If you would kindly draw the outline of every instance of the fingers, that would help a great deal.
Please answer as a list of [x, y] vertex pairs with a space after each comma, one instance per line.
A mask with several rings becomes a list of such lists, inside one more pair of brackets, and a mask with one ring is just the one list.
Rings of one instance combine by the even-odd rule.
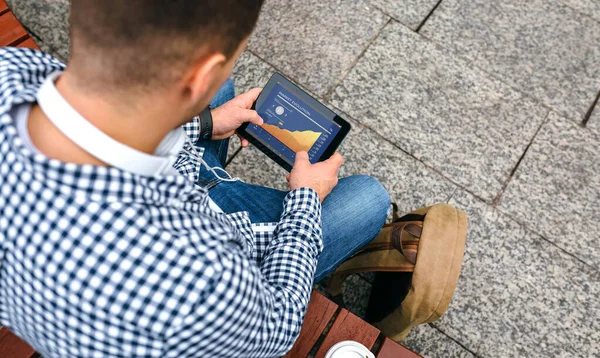
[[236, 134], [240, 141], [242, 147], [244, 148], [248, 146], [249, 145], [249, 141], [243, 137], [238, 133], [236, 133]]
[[242, 123], [247, 122], [249, 122], [256, 125], [261, 125], [265, 122], [264, 121], [256, 111], [252, 110], [241, 110], [240, 115], [241, 121]]
[[244, 108], [250, 109], [262, 91], [262, 88], [254, 88], [236, 97], [239, 100], [244, 104]]
[[286, 181], [289, 182], [291, 177], [290, 173], [289, 175], [288, 173], [286, 176]]

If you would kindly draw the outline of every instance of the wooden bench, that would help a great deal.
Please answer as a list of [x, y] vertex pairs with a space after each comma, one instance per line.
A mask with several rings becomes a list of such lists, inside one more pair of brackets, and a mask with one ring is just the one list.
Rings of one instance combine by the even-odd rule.
[[[378, 358], [416, 358], [420, 356], [401, 345], [382, 335], [379, 330], [348, 311], [340, 308], [334, 303], [316, 291], [312, 295], [311, 299], [300, 335], [291, 351], [284, 357], [289, 358], [299, 358], [306, 357], [312, 352], [316, 352], [314, 358], [323, 358], [329, 349], [338, 342], [346, 340], [353, 340], [361, 343], [375, 353]], [[0, 358], [30, 358], [38, 356], [32, 348], [4, 327], [0, 331]]]
[[5, 1], [6, 0], [0, 0], [0, 47], [10, 46], [23, 47], [35, 49], [39, 49], [38, 47], [18, 21], [9, 9]]
[[416, 358], [421, 356], [394, 341], [382, 335], [379, 330], [348, 311], [342, 308], [318, 292], [314, 291], [311, 299], [300, 335], [294, 346], [286, 358], [293, 358], [306, 357], [311, 352], [316, 352], [314, 358], [323, 358], [331, 347], [340, 341], [349, 340], [357, 341], [367, 347], [379, 358]]
[[11, 332], [5, 327], [0, 328], [0, 357], [5, 358], [31, 358], [40, 356], [32, 348], [18, 337]]

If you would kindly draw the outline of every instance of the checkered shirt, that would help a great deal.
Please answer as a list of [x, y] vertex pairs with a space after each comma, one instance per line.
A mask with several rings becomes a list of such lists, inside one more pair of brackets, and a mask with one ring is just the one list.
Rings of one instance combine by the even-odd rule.
[[[200, 164], [182, 154], [174, 165], [182, 175], [158, 177], [141, 176], [114, 168], [60, 162], [29, 150], [18, 135], [10, 110], [20, 103], [35, 102], [38, 87], [51, 72], [64, 69], [64, 64], [41, 52], [25, 49], [1, 48], [0, 53], [0, 322], [22, 338], [45, 357], [270, 357], [284, 355], [292, 346], [299, 332], [308, 302], [318, 256], [322, 249], [321, 206], [314, 190], [303, 188], [290, 192], [283, 203], [284, 211], [273, 232], [253, 229], [246, 212], [227, 215], [209, 210], [207, 190], [194, 185]], [[184, 125], [193, 142], [199, 138], [198, 121]]]

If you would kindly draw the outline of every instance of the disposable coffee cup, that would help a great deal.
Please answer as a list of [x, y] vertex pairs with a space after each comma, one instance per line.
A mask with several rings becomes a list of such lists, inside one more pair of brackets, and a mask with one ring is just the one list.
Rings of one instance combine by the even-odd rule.
[[326, 354], [325, 358], [375, 358], [374, 354], [368, 349], [363, 345], [357, 342], [353, 341], [341, 341], [333, 346]]

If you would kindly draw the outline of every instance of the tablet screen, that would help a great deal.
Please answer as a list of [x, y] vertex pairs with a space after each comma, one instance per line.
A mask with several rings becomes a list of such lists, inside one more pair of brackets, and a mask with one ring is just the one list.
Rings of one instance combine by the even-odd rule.
[[335, 113], [326, 113], [322, 110], [318, 110], [308, 105], [280, 83], [276, 83], [268, 96], [256, 110], [263, 119], [265, 123], [261, 126], [250, 124], [245, 131], [250, 133], [264, 145], [270, 149], [291, 165], [295, 162], [295, 153], [299, 151], [307, 151], [311, 162], [316, 163], [341, 128], [340, 124], [334, 123]]

